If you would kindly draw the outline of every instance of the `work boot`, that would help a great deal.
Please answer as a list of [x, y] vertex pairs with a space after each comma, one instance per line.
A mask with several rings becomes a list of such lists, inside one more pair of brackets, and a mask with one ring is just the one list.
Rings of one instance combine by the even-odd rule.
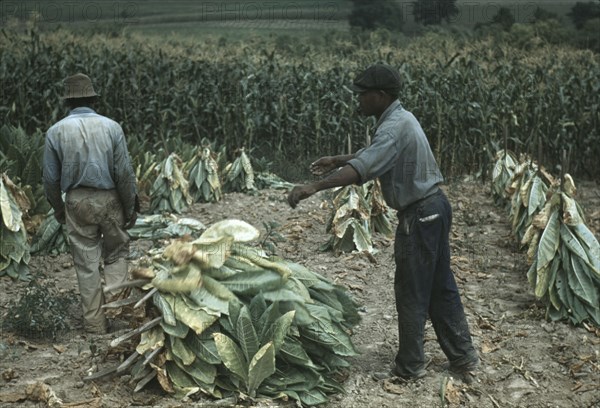
[[426, 370], [432, 362], [432, 358], [427, 358], [425, 363], [421, 369], [414, 375], [401, 375], [397, 372], [395, 363], [393, 364], [392, 369], [386, 372], [377, 372], [372, 375], [373, 379], [377, 381], [393, 378], [398, 378], [404, 381], [412, 381], [420, 379], [426, 376], [427, 372]]
[[476, 372], [479, 366], [479, 361], [478, 361], [461, 366], [454, 366], [448, 363], [445, 367], [450, 375], [466, 384], [471, 384], [475, 381], [476, 377]]

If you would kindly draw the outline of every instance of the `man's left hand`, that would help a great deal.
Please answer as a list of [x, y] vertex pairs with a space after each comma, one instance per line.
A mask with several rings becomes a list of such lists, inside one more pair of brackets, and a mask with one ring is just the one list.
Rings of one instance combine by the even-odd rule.
[[288, 204], [294, 209], [300, 201], [309, 197], [317, 192], [317, 189], [311, 184], [306, 185], [299, 185], [294, 187], [288, 196]]

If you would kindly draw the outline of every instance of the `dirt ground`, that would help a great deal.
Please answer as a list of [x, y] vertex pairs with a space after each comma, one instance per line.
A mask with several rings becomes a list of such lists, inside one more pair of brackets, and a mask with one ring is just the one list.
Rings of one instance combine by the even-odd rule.
[[[329, 239], [324, 229], [329, 213], [320, 204], [329, 196], [324, 192], [300, 204], [297, 209], [291, 211], [285, 202], [285, 192], [278, 190], [262, 190], [258, 195], [228, 194], [219, 204], [196, 204], [185, 215], [197, 218], [207, 225], [225, 218], [240, 218], [262, 229], [262, 221], [277, 221], [281, 226], [278, 231], [287, 239], [277, 247], [279, 255], [300, 263], [348, 288], [360, 304], [362, 321], [354, 330], [353, 341], [361, 354], [353, 359], [345, 382], [346, 394], [332, 396], [326, 408], [475, 407], [479, 408], [518, 407], [600, 407], [600, 330], [544, 321], [544, 308], [535, 299], [526, 279], [525, 253], [519, 251], [510, 231], [507, 211], [494, 205], [487, 186], [463, 179], [445, 187], [454, 209], [454, 223], [451, 238], [454, 268], [473, 337], [483, 363], [474, 384], [466, 385], [449, 377], [443, 368], [445, 358], [438, 345], [432, 327], [427, 325], [425, 352], [431, 360], [425, 379], [406, 384], [391, 381], [375, 382], [372, 373], [389, 369], [396, 351], [397, 334], [396, 315], [393, 297], [393, 241], [379, 236], [375, 238], [375, 263], [357, 253], [337, 256], [329, 252], [320, 252], [319, 247]], [[83, 333], [78, 308], [70, 318], [75, 329], [55, 339], [25, 339], [8, 332], [0, 332], [0, 407], [42, 407], [50, 404], [29, 399], [10, 403], [5, 396], [25, 396], [26, 385], [38, 382], [47, 384], [46, 392], [52, 391], [66, 406], [83, 407], [291, 407], [293, 403], [278, 401], [239, 402], [202, 400], [182, 402], [163, 394], [157, 386], [134, 394], [126, 376], [83, 382], [87, 372], [115, 365], [124, 354], [109, 351], [108, 344], [115, 334], [96, 336]], [[34, 257], [31, 262], [32, 272], [42, 274], [42, 280], [55, 283], [63, 290], [77, 290], [75, 274], [69, 254], [56, 257]], [[588, 215], [588, 223], [598, 236], [600, 224], [600, 189], [594, 182], [579, 186], [578, 200]], [[0, 315], [5, 315], [8, 301], [18, 298], [26, 285], [4, 277], [0, 282]], [[148, 241], [134, 241], [133, 246], [141, 250], [149, 246]]]

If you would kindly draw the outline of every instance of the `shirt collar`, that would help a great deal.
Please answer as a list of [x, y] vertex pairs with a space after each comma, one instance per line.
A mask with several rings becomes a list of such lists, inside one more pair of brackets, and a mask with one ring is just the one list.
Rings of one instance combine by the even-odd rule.
[[383, 113], [377, 122], [375, 126], [376, 129], [384, 122], [391, 113], [393, 111], [397, 109], [402, 109], [402, 107], [398, 99], [397, 99], [389, 105]]
[[96, 113], [94, 110], [88, 107], [79, 107], [72, 109], [69, 113], [69, 115], [73, 115], [89, 113]]

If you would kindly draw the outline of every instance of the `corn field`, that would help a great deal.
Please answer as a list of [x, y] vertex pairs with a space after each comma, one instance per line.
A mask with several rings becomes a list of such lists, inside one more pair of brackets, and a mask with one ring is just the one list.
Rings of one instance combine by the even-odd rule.
[[217, 41], [157, 43], [132, 37], [78, 36], [59, 31], [43, 34], [31, 28], [26, 35], [3, 31], [0, 35], [0, 115], [3, 123], [22, 127], [29, 133], [47, 128], [67, 113], [61, 103], [62, 79], [80, 70], [91, 76], [101, 97], [96, 110], [121, 122], [129, 140], [164, 150], [163, 159], [183, 145], [198, 146], [204, 137], [231, 151], [243, 147], [255, 157], [271, 160], [278, 168], [276, 173], [290, 180], [306, 177], [306, 163], [321, 155], [347, 153], [349, 141], [353, 151], [363, 145], [374, 124], [355, 113], [357, 104], [347, 86], [358, 71], [379, 60], [399, 67], [404, 84], [400, 97], [402, 104], [420, 119], [445, 176], [484, 172], [493, 162], [493, 153], [499, 148], [532, 153], [551, 168], [559, 163], [560, 151], [565, 147], [576, 160], [569, 172], [580, 177], [596, 177], [600, 175], [598, 138], [600, 126], [600, 68], [598, 54], [549, 45], [525, 51], [497, 41], [460, 41], [434, 33], [417, 39], [404, 48], [386, 45], [361, 47], [340, 39], [328, 41], [326, 47], [313, 44], [300, 44], [298, 51], [284, 50], [265, 39], [221, 47]]

